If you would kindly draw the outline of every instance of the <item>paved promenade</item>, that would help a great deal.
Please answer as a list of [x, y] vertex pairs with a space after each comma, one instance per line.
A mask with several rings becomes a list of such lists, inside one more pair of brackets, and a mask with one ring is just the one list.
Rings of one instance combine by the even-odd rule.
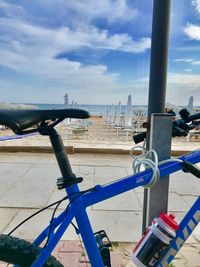
[[[63, 197], [65, 191], [58, 191], [56, 185], [56, 179], [61, 176], [53, 154], [19, 153], [0, 153], [0, 233], [7, 233], [18, 223], [39, 209]], [[88, 212], [95, 231], [102, 229], [106, 231], [109, 237], [114, 243], [113, 262], [113, 267], [122, 266], [127, 267], [134, 266], [130, 261], [129, 255], [134, 244], [141, 236], [143, 189], [139, 188], [91, 207]], [[85, 177], [83, 183], [80, 185], [81, 189], [86, 189], [98, 183], [103, 184], [131, 174], [131, 158], [125, 155], [74, 154], [69, 156], [74, 172], [79, 176]], [[175, 212], [178, 222], [184, 216], [184, 212], [188, 209], [196, 198], [200, 193], [200, 180], [182, 172], [179, 172], [171, 176], [170, 184], [169, 211]], [[65, 267], [89, 266], [85, 257], [78, 237], [75, 233], [73, 228], [69, 228], [71, 229], [63, 236], [63, 240], [56, 249], [55, 254], [63, 263]], [[193, 234], [174, 262], [176, 267], [200, 267], [200, 226], [198, 226]], [[15, 236], [31, 240], [34, 238], [49, 221], [53, 210], [49, 208], [38, 217], [33, 218], [30, 222], [25, 224], [15, 232]], [[61, 204], [60, 211], [64, 209], [64, 204]]]

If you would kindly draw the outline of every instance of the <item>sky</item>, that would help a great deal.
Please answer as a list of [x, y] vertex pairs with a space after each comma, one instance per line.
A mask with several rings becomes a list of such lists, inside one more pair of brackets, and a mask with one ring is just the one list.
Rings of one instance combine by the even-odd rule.
[[[73, 100], [81, 104], [109, 104], [121, 102], [126, 105], [127, 97], [131, 93], [133, 104], [143, 105], [148, 103], [148, 96], [152, 18], [153, 0], [65, 0], [0, 0], [0, 91], [1, 95], [0, 102], [23, 103], [63, 103], [63, 96], [68, 93], [70, 102]], [[200, 0], [172, 0], [167, 88], [166, 101], [176, 105], [186, 105], [190, 96], [194, 96], [194, 105], [200, 105]]]

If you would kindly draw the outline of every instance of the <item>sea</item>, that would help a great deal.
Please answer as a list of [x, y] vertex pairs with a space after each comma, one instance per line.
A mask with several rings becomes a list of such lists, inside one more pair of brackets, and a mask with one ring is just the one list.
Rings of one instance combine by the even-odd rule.
[[[119, 107], [118, 106], [118, 105], [109, 105], [96, 105], [82, 104], [78, 104], [78, 105], [73, 108], [76, 108], [83, 109], [88, 111], [91, 115], [100, 115], [102, 116], [106, 114], [106, 110], [109, 115], [113, 110], [114, 109], [114, 113], [117, 113]], [[40, 109], [63, 109], [67, 107], [63, 104], [49, 104], [33, 103], [29, 103], [26, 105], [31, 105], [35, 106]], [[133, 112], [136, 111], [137, 113], [141, 111], [145, 116], [147, 113], [147, 106], [145, 105], [133, 105], [132, 108]], [[121, 105], [121, 114], [125, 114], [126, 109], [126, 105]], [[72, 105], [69, 105], [69, 108], [72, 108]]]

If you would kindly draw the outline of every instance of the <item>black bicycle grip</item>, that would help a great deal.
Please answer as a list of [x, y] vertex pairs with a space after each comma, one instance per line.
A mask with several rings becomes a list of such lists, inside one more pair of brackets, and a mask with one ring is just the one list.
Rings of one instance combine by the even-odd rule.
[[198, 178], [200, 178], [200, 169], [193, 164], [187, 161], [184, 161], [181, 163], [183, 167], [183, 171], [184, 171], [188, 172], [192, 174]]
[[179, 137], [183, 136], [187, 136], [189, 131], [189, 129], [183, 129], [179, 127], [174, 124], [173, 123], [172, 133], [172, 137], [179, 136]]
[[190, 115], [189, 118], [189, 122], [195, 120], [200, 119], [200, 113], [196, 113], [198, 114]]
[[136, 135], [133, 136], [133, 139], [136, 144], [141, 142], [144, 141], [145, 137], [146, 138], [147, 133], [145, 132], [141, 132], [143, 133], [140, 133]]

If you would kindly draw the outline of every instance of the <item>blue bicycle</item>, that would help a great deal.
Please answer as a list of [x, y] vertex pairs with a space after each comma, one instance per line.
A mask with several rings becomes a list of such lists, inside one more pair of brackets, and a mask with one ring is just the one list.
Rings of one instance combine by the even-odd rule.
[[[66, 110], [0, 110], [0, 123], [10, 128], [17, 134], [22, 134], [34, 132], [38, 132], [43, 135], [49, 136], [61, 173], [62, 177], [57, 179], [57, 185], [59, 190], [66, 189], [66, 197], [48, 206], [37, 212], [37, 214], [49, 207], [55, 205], [50, 224], [45, 228], [32, 244], [26, 241], [11, 236], [12, 233], [19, 225], [11, 232], [7, 235], [0, 235], [0, 261], [16, 266], [29, 267], [52, 266], [57, 267], [63, 265], [56, 260], [51, 254], [53, 250], [70, 224], [74, 226], [78, 234], [80, 234], [92, 267], [111, 267], [109, 248], [111, 244], [105, 232], [101, 231], [94, 233], [87, 214], [86, 209], [90, 206], [138, 187], [152, 184], [152, 175], [153, 171], [149, 169], [121, 179], [106, 185], [97, 185], [84, 191], [80, 191], [78, 185], [84, 178], [78, 177], [73, 173], [64, 148], [61, 138], [55, 129], [55, 126], [66, 118], [78, 118], [82, 119], [89, 118], [88, 112], [76, 109], [68, 109]], [[200, 198], [199, 196], [194, 204], [185, 216], [180, 225], [175, 237], [169, 247], [158, 261], [156, 266], [167, 266], [173, 259], [175, 255], [200, 221]], [[165, 162], [158, 167], [161, 178], [172, 173], [183, 169], [191, 173], [200, 178], [200, 170], [194, 164], [200, 162], [200, 149], [179, 158], [178, 160]], [[198, 124], [188, 122], [200, 119], [200, 113], [192, 116], [188, 115], [181, 119], [174, 122], [173, 131], [173, 135], [186, 135], [193, 126]], [[56, 210], [63, 201], [67, 202], [65, 210], [57, 217], [55, 217]], [[77, 224], [76, 226], [72, 221], [74, 218]], [[145, 137], [138, 136], [140, 140]], [[31, 218], [29, 217], [22, 223]], [[41, 243], [45, 245], [40, 247]]]

